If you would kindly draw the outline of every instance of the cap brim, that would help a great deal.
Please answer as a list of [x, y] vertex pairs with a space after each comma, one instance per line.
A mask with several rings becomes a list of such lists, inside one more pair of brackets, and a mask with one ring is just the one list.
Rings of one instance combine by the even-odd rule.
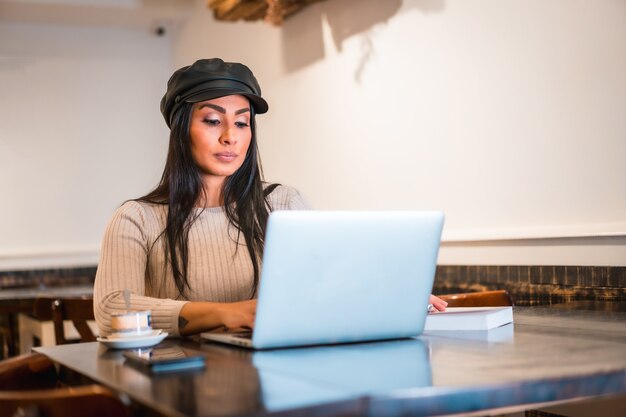
[[242, 91], [238, 89], [230, 88], [216, 88], [208, 90], [203, 90], [184, 99], [185, 102], [195, 103], [203, 101], [231, 95], [239, 95], [247, 97], [253, 107], [256, 114], [262, 114], [267, 112], [269, 107], [267, 102], [261, 97], [254, 94]]

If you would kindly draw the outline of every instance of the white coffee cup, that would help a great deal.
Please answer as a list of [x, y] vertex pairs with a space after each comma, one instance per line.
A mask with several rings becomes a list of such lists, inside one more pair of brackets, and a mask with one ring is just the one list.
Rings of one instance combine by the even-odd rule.
[[122, 313], [113, 313], [111, 316], [111, 320], [112, 334], [108, 337], [113, 338], [119, 338], [143, 336], [152, 333], [151, 320], [151, 311], [147, 310], [142, 311], [130, 311]]

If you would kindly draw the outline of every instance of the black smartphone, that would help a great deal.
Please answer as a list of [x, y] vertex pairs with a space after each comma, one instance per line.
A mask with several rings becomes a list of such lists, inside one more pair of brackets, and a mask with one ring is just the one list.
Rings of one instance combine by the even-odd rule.
[[123, 355], [126, 359], [126, 363], [130, 364], [153, 373], [157, 373], [172, 372], [193, 369], [200, 369], [205, 367], [205, 356], [198, 354], [189, 354], [179, 347], [157, 347], [155, 348], [128, 350], [123, 352]]

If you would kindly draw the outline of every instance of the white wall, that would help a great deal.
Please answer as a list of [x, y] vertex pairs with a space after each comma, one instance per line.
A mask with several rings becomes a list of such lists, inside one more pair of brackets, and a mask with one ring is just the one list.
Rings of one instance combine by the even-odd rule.
[[[249, 64], [259, 79], [272, 110], [259, 118], [261, 150], [267, 179], [297, 186], [317, 209], [442, 209], [448, 215], [440, 263], [509, 264], [626, 265], [626, 26], [626, 3], [622, 0], [506, 0], [328, 0], [309, 7], [277, 28], [261, 23], [216, 23], [204, 0], [194, 0], [194, 13], [165, 37], [154, 37], [144, 26], [155, 18], [152, 14], [138, 28], [132, 15], [117, 26], [119, 11], [101, 12], [83, 5], [67, 15], [54, 6], [56, 24], [47, 24], [40, 5], [34, 23], [19, 23], [26, 11], [13, 1], [11, 10], [14, 20], [0, 19], [0, 269], [94, 263], [106, 221], [121, 201], [146, 193], [157, 181], [165, 159], [167, 132], [157, 107], [170, 71], [201, 57], [217, 56]], [[84, 10], [92, 10], [82, 24]]]
[[165, 158], [168, 131], [157, 108], [171, 70], [169, 40], [152, 36], [148, 31], [129, 28], [71, 26], [6, 22], [0, 22], [0, 205], [0, 270], [71, 264], [96, 264], [103, 228], [113, 212], [124, 200], [136, 197], [149, 191], [159, 179]]
[[173, 51], [175, 67], [185, 65], [200, 57], [218, 56], [247, 63], [255, 71], [270, 105], [270, 114], [260, 117], [260, 143], [267, 178], [299, 187], [318, 209], [444, 209], [447, 219], [441, 263], [566, 264], [626, 265], [626, 2], [619, 0], [588, 1], [410, 0], [331, 0], [311, 6], [276, 29], [260, 23], [214, 23], [202, 0], [197, 1], [195, 14], [180, 31]]

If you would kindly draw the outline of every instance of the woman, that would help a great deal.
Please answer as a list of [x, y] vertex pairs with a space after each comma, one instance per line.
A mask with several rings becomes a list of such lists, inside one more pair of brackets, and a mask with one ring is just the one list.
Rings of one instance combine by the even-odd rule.
[[[111, 334], [110, 314], [129, 310], [124, 295], [130, 293], [130, 309], [135, 310], [152, 310], [153, 326], [174, 335], [188, 335], [222, 327], [229, 329], [253, 327], [260, 267], [266, 223], [270, 210], [303, 209], [307, 206], [294, 188], [263, 184], [255, 131], [255, 115], [267, 112], [268, 108], [256, 79], [247, 66], [215, 58], [200, 60], [175, 72], [168, 82], [167, 91], [161, 102], [161, 111], [171, 132], [166, 165], [159, 185], [148, 195], [125, 203], [116, 211], [105, 232], [94, 290], [94, 311], [101, 335]], [[431, 302], [438, 309], [446, 308], [441, 300], [431, 296]]]

